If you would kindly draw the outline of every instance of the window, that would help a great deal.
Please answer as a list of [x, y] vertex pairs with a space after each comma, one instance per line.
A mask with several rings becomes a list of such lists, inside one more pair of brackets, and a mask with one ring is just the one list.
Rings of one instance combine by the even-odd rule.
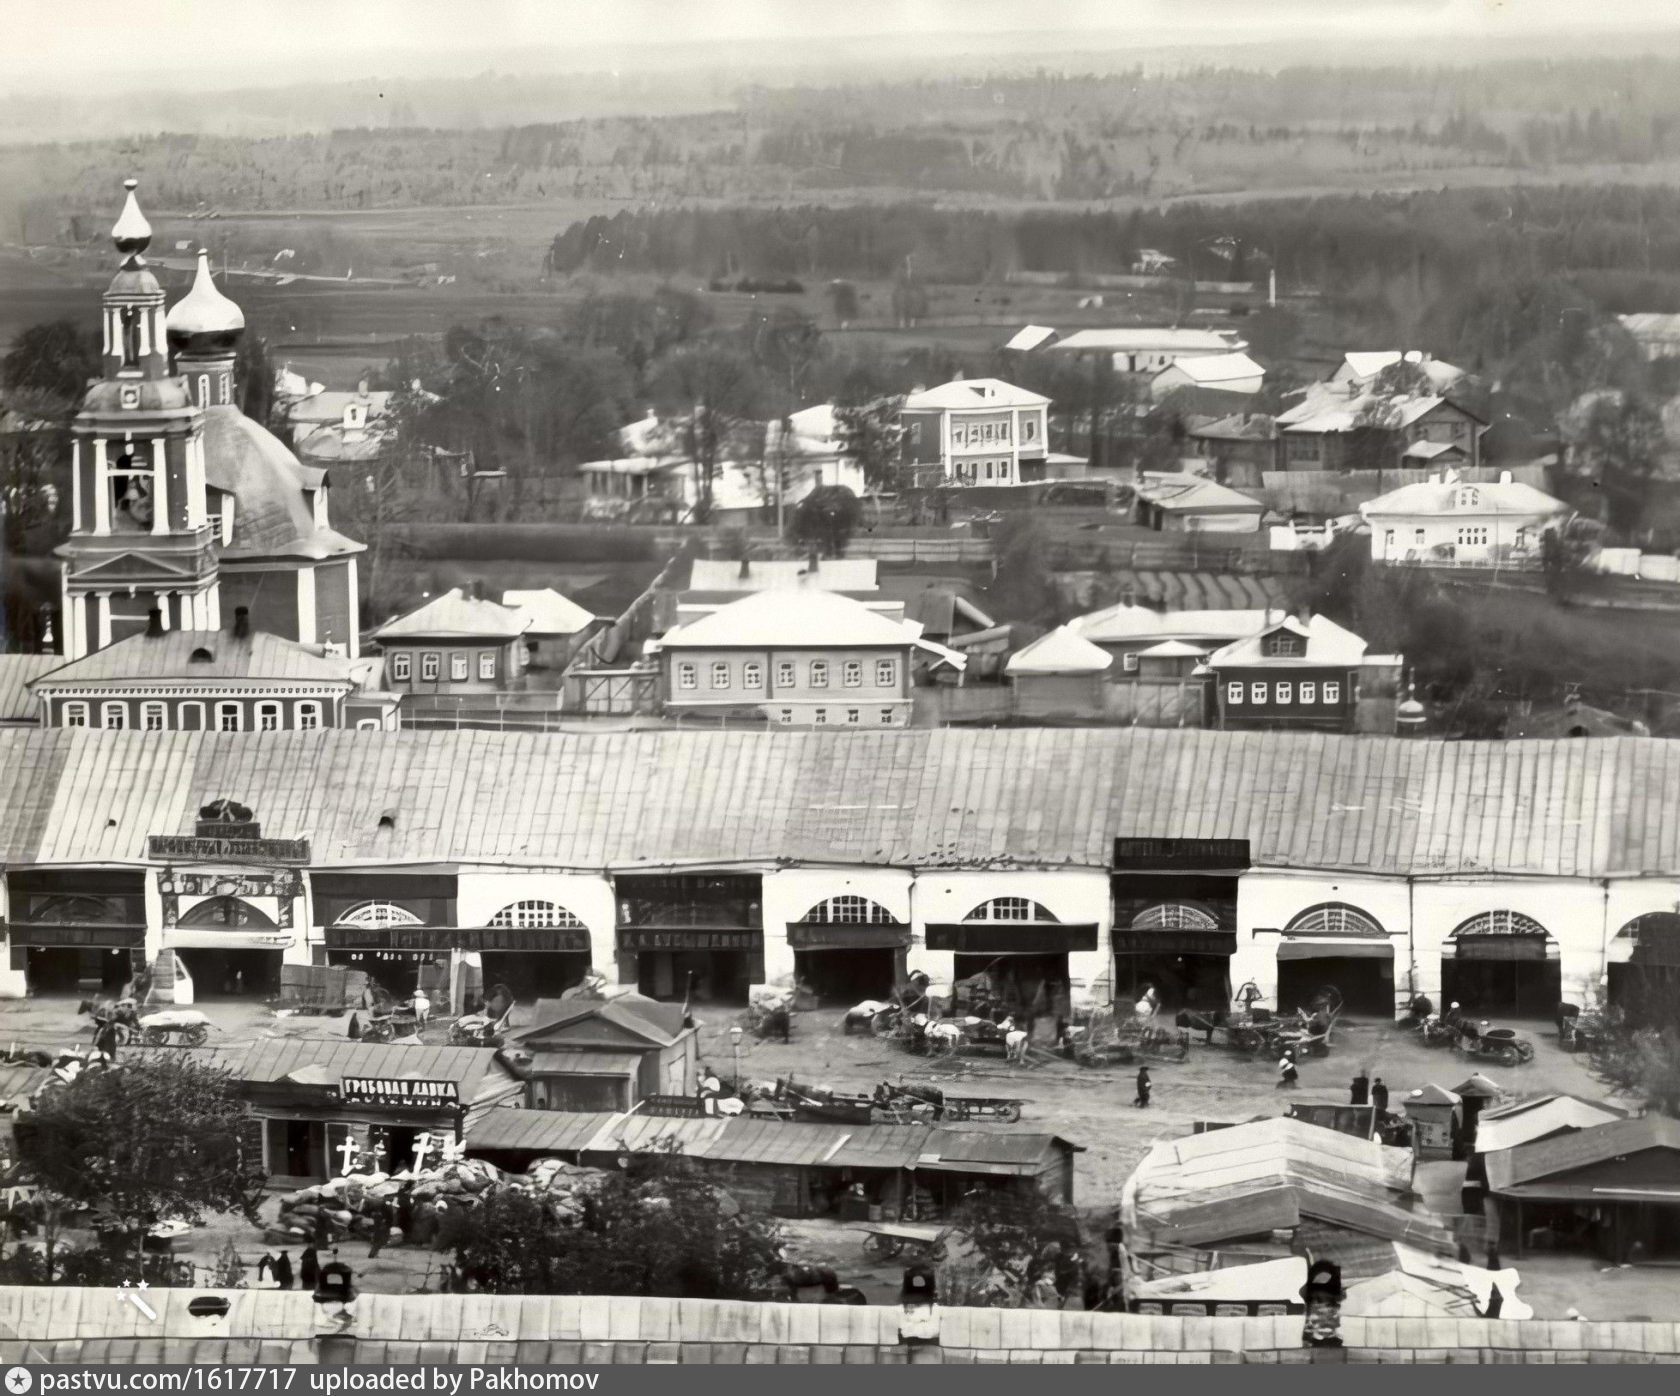
[[217, 718], [217, 730], [225, 732], [236, 732], [242, 730], [242, 717], [241, 708], [238, 703], [219, 703], [216, 708]]
[[1338, 704], [1340, 700], [1340, 682], [1326, 681], [1323, 685], [1323, 701], [1328, 704]]
[[778, 688], [793, 688], [796, 682], [794, 662], [789, 661], [782, 661], [777, 663], [776, 670], [776, 684]]
[[993, 479], [993, 463], [987, 460], [984, 464], [984, 478], [988, 480]]
[[1467, 508], [1478, 507], [1480, 500], [1479, 491], [1474, 488], [1464, 487], [1458, 491], [1457, 501], [1458, 507]]
[[405, 681], [410, 678], [411, 666], [411, 656], [405, 652], [396, 652], [391, 657], [391, 671], [393, 680]]
[[1275, 635], [1269, 639], [1269, 653], [1274, 657], [1296, 657], [1300, 655], [1301, 649], [1300, 641], [1297, 637], [1286, 635]]
[[1414, 545], [1420, 548], [1425, 546], [1426, 538], [1426, 530], [1421, 527], [1414, 529]]
[[680, 688], [686, 690], [693, 690], [697, 688], [697, 666], [693, 663], [684, 663], [678, 664], [678, 683]]
[[1302, 704], [1313, 704], [1316, 700], [1316, 686], [1314, 682], [1304, 680], [1300, 685], [1300, 700]]
[[1185, 903], [1165, 902], [1147, 908], [1135, 916], [1131, 924], [1133, 929], [1190, 930], [1218, 930], [1219, 926], [1217, 918], [1201, 907]]
[[1461, 923], [1453, 933], [1453, 939], [1465, 936], [1506, 935], [1535, 936], [1550, 938], [1546, 928], [1537, 921], [1525, 915], [1507, 910], [1499, 910], [1483, 914]]
[[793, 709], [784, 708], [779, 711], [779, 719], [782, 724], [789, 725], [793, 722]]
[[813, 661], [810, 666], [810, 685], [814, 688], [822, 688], [827, 686], [829, 681], [829, 667], [826, 661]]
[[1122, 666], [1123, 672], [1137, 672], [1139, 668], [1139, 657], [1137, 652], [1126, 652], [1122, 657]]
[[126, 704], [118, 702], [102, 704], [102, 726], [109, 730], [120, 730], [126, 727], [126, 719], [127, 711]]
[[144, 730], [153, 731], [167, 730], [166, 705], [160, 702], [147, 702], [142, 705], [142, 726]]
[[1267, 702], [1268, 686], [1265, 682], [1257, 682], [1250, 685], [1252, 703], [1261, 704]]
[[1281, 704], [1288, 704], [1292, 702], [1293, 696], [1293, 688], [1292, 683], [1285, 681], [1279, 681], [1276, 685], [1276, 703]]
[[827, 710], [822, 708], [816, 708], [814, 714], [814, 721], [815, 725], [827, 725]]
[[865, 897], [850, 894], [835, 896], [813, 906], [801, 919], [801, 924], [859, 924], [891, 925], [900, 924], [885, 908]]
[[1396, 530], [1391, 528], [1384, 531], [1384, 546], [1385, 552], [1392, 551], [1396, 545]]
[[381, 725], [379, 719], [373, 718], [358, 719], [356, 726], [358, 730], [376, 731], [381, 730]]
[[958, 423], [954, 423], [952, 427], [952, 439], [953, 445], [961, 446], [966, 444], [967, 438], [966, 427], [962, 424]]
[[210, 378], [208, 374], [200, 374], [198, 378], [198, 403], [202, 408], [211, 405], [210, 388]]
[[1010, 465], [1008, 461], [1000, 461], [998, 464], [998, 478], [1001, 480], [1008, 480], [1010, 473]]
[[1286, 933], [1299, 933], [1358, 936], [1385, 938], [1387, 933], [1376, 920], [1357, 908], [1341, 903], [1327, 903], [1309, 909], [1292, 920], [1286, 928]]
[[1488, 529], [1484, 526], [1474, 526], [1470, 527], [1462, 527], [1457, 530], [1457, 539], [1460, 546], [1485, 546], [1488, 541]]
[[883, 708], [881, 711], [881, 725], [894, 725], [894, 710], [891, 708]]
[[861, 686], [863, 670], [861, 661], [846, 661], [843, 671], [844, 679], [844, 686], [853, 687]]
[[257, 721], [257, 729], [261, 731], [274, 731], [280, 729], [280, 704], [271, 702], [264, 702], [257, 705], [256, 713]]
[[992, 424], [988, 423], [982, 427], [982, 442], [989, 443], [994, 440], [994, 428]]
[[1291, 435], [1286, 438], [1288, 459], [1302, 461], [1316, 461], [1320, 459], [1320, 442], [1317, 436], [1303, 435]]
[[743, 687], [750, 691], [759, 690], [763, 685], [763, 674], [762, 665], [756, 662], [748, 662], [743, 665]]
[[1244, 685], [1239, 682], [1232, 682], [1227, 685], [1227, 702], [1233, 705], [1242, 704], [1244, 696]]
[[1029, 899], [1018, 897], [1000, 897], [988, 901], [973, 909], [962, 919], [966, 922], [1034, 922], [1050, 924], [1058, 924], [1058, 919], [1040, 904]]
[[521, 900], [504, 908], [491, 918], [489, 925], [496, 927], [519, 928], [559, 928], [584, 929], [584, 923], [566, 908], [547, 900]]
[[478, 657], [478, 677], [480, 681], [494, 681], [496, 677], [496, 653], [492, 651], [480, 651]]
[[224, 372], [219, 375], [218, 396], [218, 402], [223, 405], [230, 403], [230, 375]]
[[1036, 419], [1028, 417], [1023, 424], [1024, 430], [1023, 435], [1023, 439], [1028, 442], [1033, 442], [1036, 438]]
[[861, 717], [860, 709], [849, 709], [847, 712], [847, 720], [848, 724], [859, 724]]
[[452, 681], [466, 681], [469, 676], [469, 656], [464, 653], [450, 653], [450, 676]]
[[295, 724], [297, 730], [307, 731], [318, 730], [320, 726], [320, 705], [312, 701], [302, 701], [295, 704]]
[[908, 437], [911, 445], [920, 445], [921, 439], [921, 422], [914, 422], [909, 425]]
[[368, 901], [353, 907], [337, 919], [334, 925], [368, 928], [385, 928], [423, 925], [422, 918], [406, 908], [387, 901]]
[[1010, 437], [1009, 423], [1007, 421], [997, 425], [997, 441], [1007, 443]]
[[440, 668], [440, 654], [434, 653], [426, 653], [421, 656], [421, 676], [424, 681], [435, 682], [439, 678]]
[[882, 687], [893, 687], [896, 682], [896, 661], [889, 659], [877, 660], [876, 667], [876, 685]]
[[730, 665], [723, 661], [713, 662], [711, 669], [711, 685], [713, 689], [728, 689], [730, 685]]

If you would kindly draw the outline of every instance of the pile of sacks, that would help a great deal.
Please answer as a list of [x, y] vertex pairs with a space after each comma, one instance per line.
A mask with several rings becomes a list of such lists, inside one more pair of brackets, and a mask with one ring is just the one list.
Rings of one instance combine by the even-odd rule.
[[569, 1164], [557, 1159], [541, 1159], [532, 1163], [525, 1174], [505, 1175], [501, 1180], [504, 1186], [529, 1192], [539, 1197], [559, 1220], [568, 1222], [577, 1220], [581, 1215], [586, 1197], [598, 1186], [605, 1175], [602, 1171]]

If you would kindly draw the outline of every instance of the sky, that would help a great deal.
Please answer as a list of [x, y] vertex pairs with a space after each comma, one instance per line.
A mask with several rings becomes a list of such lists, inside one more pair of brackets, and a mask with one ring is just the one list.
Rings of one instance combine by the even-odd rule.
[[204, 90], [361, 76], [573, 69], [604, 70], [659, 50], [691, 45], [696, 67], [745, 43], [813, 61], [823, 40], [873, 37], [914, 41], [937, 35], [942, 46], [1018, 34], [1051, 47], [1080, 42], [1143, 47], [1287, 38], [1294, 34], [1382, 42], [1406, 35], [1491, 37], [1517, 30], [1666, 30], [1680, 25], [1680, 7], [1671, 0], [1620, 0], [1591, 7], [1576, 0], [1052, 0], [775, 0], [155, 0], [140, 6], [120, 0], [0, 0], [6, 55], [0, 67], [0, 90], [72, 88], [93, 73], [112, 86], [195, 87]]

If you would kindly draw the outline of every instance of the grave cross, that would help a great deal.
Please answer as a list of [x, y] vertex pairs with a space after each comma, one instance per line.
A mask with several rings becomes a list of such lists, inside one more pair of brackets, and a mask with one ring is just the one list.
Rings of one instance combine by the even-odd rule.
[[337, 1151], [341, 1153], [344, 1160], [342, 1172], [345, 1176], [349, 1176], [354, 1170], [355, 1164], [355, 1158], [358, 1151], [358, 1145], [353, 1137], [347, 1135], [343, 1143]]
[[431, 1150], [431, 1136], [429, 1132], [422, 1132], [414, 1140], [412, 1170], [417, 1175], [421, 1171], [424, 1159]]

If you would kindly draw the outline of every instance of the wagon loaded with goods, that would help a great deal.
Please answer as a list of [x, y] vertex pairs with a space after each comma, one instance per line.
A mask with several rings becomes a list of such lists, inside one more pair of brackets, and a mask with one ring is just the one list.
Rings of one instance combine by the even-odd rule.
[[991, 1120], [1012, 1124], [1020, 1119], [1023, 1100], [1011, 1097], [954, 1096], [933, 1085], [881, 1082], [873, 1097], [880, 1122], [896, 1123]]
[[187, 1047], [202, 1046], [208, 1039], [211, 1025], [209, 1019], [202, 1012], [191, 1009], [173, 1009], [141, 1015], [137, 1021], [140, 1044], [148, 1046], [176, 1045]]

